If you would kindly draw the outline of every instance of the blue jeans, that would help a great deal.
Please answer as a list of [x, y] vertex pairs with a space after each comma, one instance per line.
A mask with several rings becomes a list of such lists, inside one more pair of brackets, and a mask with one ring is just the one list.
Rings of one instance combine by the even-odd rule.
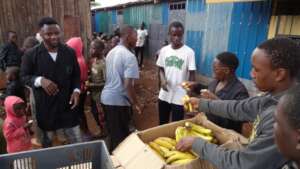
[[44, 148], [53, 146], [52, 145], [52, 143], [53, 137], [55, 132], [58, 134], [64, 134], [67, 138], [70, 144], [81, 142], [82, 142], [82, 139], [80, 127], [78, 124], [77, 126], [70, 128], [59, 129], [55, 131], [48, 131], [43, 131], [42, 144], [42, 145]]

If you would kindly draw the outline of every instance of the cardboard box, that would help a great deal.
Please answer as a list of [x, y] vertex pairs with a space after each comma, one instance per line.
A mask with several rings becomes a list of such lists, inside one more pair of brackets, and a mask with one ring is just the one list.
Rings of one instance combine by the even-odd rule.
[[192, 119], [184, 120], [163, 125], [148, 129], [140, 132], [134, 133], [127, 137], [113, 152], [115, 158], [121, 166], [125, 169], [214, 169], [214, 167], [208, 162], [198, 158], [190, 163], [182, 165], [168, 165], [146, 144], [155, 139], [162, 136], [174, 138], [175, 134], [175, 131], [178, 126], [184, 126], [184, 122], [190, 121], [201, 125], [207, 128], [212, 129], [215, 136], [218, 140], [221, 145], [225, 148], [237, 149], [242, 148], [242, 145], [247, 143], [247, 139], [231, 130], [224, 129], [207, 120], [205, 116], [201, 115], [196, 117]]

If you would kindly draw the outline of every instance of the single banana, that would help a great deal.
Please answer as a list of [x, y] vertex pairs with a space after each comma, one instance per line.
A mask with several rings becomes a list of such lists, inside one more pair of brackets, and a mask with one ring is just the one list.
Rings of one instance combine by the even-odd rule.
[[160, 148], [163, 153], [163, 157], [165, 157], [166, 158], [169, 153], [170, 155], [170, 150], [168, 148], [161, 146], [160, 147]]
[[172, 162], [171, 164], [174, 165], [180, 165], [189, 163], [195, 159], [180, 159], [182, 160], [177, 160]]
[[151, 142], [148, 144], [153, 151], [154, 149], [154, 153], [155, 151], [159, 156], [163, 158], [164, 157], [164, 153], [161, 149], [159, 145], [154, 142]]
[[173, 145], [171, 146], [176, 146], [176, 140], [168, 137], [160, 137], [158, 138], [166, 141], [170, 143], [171, 144]]
[[201, 138], [209, 142], [212, 142], [213, 138], [214, 137], [210, 136], [204, 135], [195, 131], [191, 130], [192, 131], [189, 131], [190, 136], [193, 136]]
[[191, 103], [188, 103], [188, 109], [189, 107], [188, 111], [190, 112], [193, 112], [193, 107]]
[[168, 151], [170, 152], [166, 153], [164, 157], [166, 158], [170, 158], [168, 157], [172, 156], [178, 152], [179, 151], [174, 150], [172, 151]]
[[196, 157], [189, 153], [177, 152], [175, 154], [169, 157], [166, 161], [166, 163], [170, 164], [171, 163], [174, 161], [182, 159], [195, 159]]
[[176, 128], [175, 133], [176, 142], [180, 142], [179, 141], [186, 136], [187, 132], [186, 128], [181, 126], [180, 126]]
[[196, 131], [197, 132], [208, 135], [212, 135], [212, 130], [205, 128], [201, 126], [195, 124], [191, 122], [186, 122], [185, 125], [188, 129], [189, 126], [191, 129]]
[[176, 149], [175, 148], [173, 145], [166, 141], [162, 139], [157, 138], [157, 139], [154, 140], [155, 143], [161, 146], [165, 147], [170, 150]]

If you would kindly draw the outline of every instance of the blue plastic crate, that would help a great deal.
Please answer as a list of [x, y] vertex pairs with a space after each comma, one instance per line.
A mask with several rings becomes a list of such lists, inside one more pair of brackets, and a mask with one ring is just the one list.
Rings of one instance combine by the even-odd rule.
[[102, 141], [97, 141], [66, 145], [62, 146], [55, 147], [35, 150], [17, 153], [1, 155], [0, 158], [0, 168], [3, 169], [113, 169], [112, 161], [111, 160], [104, 141], [100, 140]]

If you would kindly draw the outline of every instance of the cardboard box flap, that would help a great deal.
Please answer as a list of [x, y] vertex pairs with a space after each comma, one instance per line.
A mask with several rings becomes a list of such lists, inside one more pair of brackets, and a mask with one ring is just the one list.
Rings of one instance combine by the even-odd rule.
[[129, 136], [120, 144], [118, 146], [113, 152], [113, 154], [117, 160], [118, 160], [122, 167], [126, 168], [127, 169], [141, 169], [139, 168], [148, 169], [162, 169], [165, 164], [165, 162], [150, 149], [150, 147], [141, 140], [136, 133], [133, 133]]
[[[161, 136], [173, 138], [175, 137], [175, 131], [178, 126], [184, 126], [184, 123], [188, 121], [192, 121], [194, 119], [186, 119], [188, 120], [183, 120], [166, 124], [159, 126], [155, 127], [142, 131], [138, 132], [138, 136], [140, 137], [143, 142], [148, 143], [159, 137], [163, 137]], [[154, 131], [156, 132], [153, 132]]]
[[139, 153], [134, 160], [130, 161], [124, 168], [129, 169], [163, 169], [165, 165], [165, 162], [158, 157], [150, 148], [151, 147], [145, 147], [144, 151]]

